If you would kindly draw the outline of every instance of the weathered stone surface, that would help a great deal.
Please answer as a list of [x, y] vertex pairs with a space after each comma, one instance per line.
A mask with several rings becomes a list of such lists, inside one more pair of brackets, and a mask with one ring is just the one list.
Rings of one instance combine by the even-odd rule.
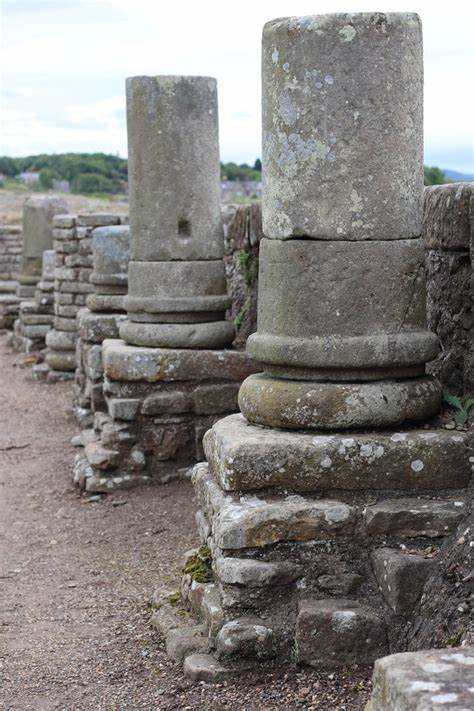
[[119, 340], [104, 340], [103, 347], [104, 368], [107, 376], [110, 380], [124, 381], [145, 381], [149, 382], [164, 381], [205, 381], [213, 378], [234, 381], [241, 381], [248, 375], [256, 370], [255, 364], [242, 352], [228, 350], [220, 351], [204, 350], [196, 351], [181, 349], [140, 348], [128, 345]]
[[[162, 76], [148, 77], [142, 76], [127, 79], [127, 120], [129, 155], [130, 224], [133, 237], [132, 260], [147, 261], [218, 259], [222, 257], [223, 247], [220, 207], [220, 188], [216, 80], [206, 77]], [[133, 278], [129, 284], [133, 290]]]
[[421, 235], [423, 174], [422, 169], [422, 113], [423, 79], [421, 25], [418, 15], [405, 13], [342, 14], [280, 18], [265, 24], [263, 35], [263, 157], [265, 182], [263, 194], [263, 231], [267, 237], [282, 239], [301, 236], [335, 240], [397, 239]]
[[182, 413], [191, 411], [192, 405], [192, 401], [189, 393], [174, 389], [171, 391], [165, 391], [152, 393], [144, 399], [140, 409], [143, 414], [150, 415], [169, 414], [169, 415]]
[[100, 294], [92, 293], [87, 295], [86, 300], [86, 305], [91, 311], [98, 312], [106, 312], [125, 311], [124, 300], [124, 294]]
[[469, 252], [471, 245], [474, 214], [473, 197], [474, 183], [457, 183], [431, 186], [424, 189], [424, 197], [423, 234], [427, 250], [455, 251]]
[[379, 657], [387, 652], [387, 642], [385, 625], [382, 619], [372, 610], [356, 601], [341, 599], [328, 599], [326, 600], [304, 600], [300, 603], [296, 627], [296, 638], [299, 660], [314, 667], [329, 668], [354, 664], [364, 665], [371, 664]]
[[107, 407], [110, 416], [115, 420], [133, 421], [135, 418], [139, 408], [140, 400], [131, 398], [127, 399], [111, 398], [107, 400]]
[[96, 286], [97, 293], [102, 293], [101, 285], [112, 285], [122, 287], [125, 293], [128, 279], [127, 273], [130, 251], [130, 229], [128, 225], [117, 225], [101, 227], [94, 230], [92, 241], [93, 271], [90, 276], [90, 282]]
[[205, 453], [220, 486], [226, 491], [238, 490], [246, 491], [278, 486], [301, 492], [338, 490], [396, 490], [423, 491], [460, 488], [468, 484], [471, 474], [467, 439], [464, 433], [441, 430], [416, 430], [392, 433], [346, 434], [320, 435], [264, 429], [248, 424], [242, 415], [230, 415], [216, 423], [204, 438]]
[[324, 379], [324, 374], [340, 369], [352, 372], [373, 370], [372, 374], [364, 374], [364, 378], [380, 379], [379, 369], [419, 365], [437, 356], [437, 338], [426, 330], [423, 240], [368, 241], [359, 243], [294, 240], [287, 242], [263, 239], [260, 248], [258, 333], [249, 336], [248, 352], [261, 363], [318, 369], [318, 378]]
[[346, 573], [348, 574], [330, 575], [325, 575], [318, 577], [318, 586], [323, 590], [339, 596], [349, 595], [355, 592], [360, 586], [362, 582], [362, 577], [357, 574]]
[[418, 652], [395, 654], [377, 660], [374, 667], [372, 696], [364, 711], [379, 711], [392, 709], [398, 711], [434, 711], [444, 708], [454, 711], [466, 711], [474, 707], [474, 645], [459, 648], [433, 649]]
[[237, 403], [239, 387], [238, 383], [227, 383], [229, 384], [217, 383], [219, 384], [200, 385], [194, 389], [192, 395], [194, 411], [198, 414], [218, 414], [238, 410], [238, 403]]
[[253, 617], [242, 617], [226, 623], [220, 630], [216, 638], [216, 643], [217, 653], [219, 658], [228, 656], [247, 657], [252, 657], [258, 659], [271, 657], [275, 654], [273, 630], [259, 618]]
[[197, 626], [178, 627], [170, 630], [166, 636], [166, 651], [169, 657], [175, 661], [182, 662], [184, 658], [192, 654], [205, 654], [211, 650], [211, 640], [205, 634], [205, 629], [204, 625], [195, 625]]
[[120, 336], [128, 343], [140, 346], [176, 349], [193, 349], [224, 348], [232, 342], [235, 330], [232, 323], [224, 320], [205, 323], [193, 323], [189, 324], [177, 323], [143, 323], [127, 320], [119, 326]]
[[194, 681], [203, 681], [209, 683], [215, 683], [226, 680], [232, 676], [233, 670], [223, 665], [214, 657], [208, 654], [193, 654], [185, 658], [183, 668], [184, 675]]
[[101, 343], [106, 339], [117, 338], [119, 333], [119, 326], [126, 318], [125, 314], [103, 313], [97, 313], [93, 312], [88, 309], [81, 309], [77, 315], [77, 327], [79, 335], [83, 340], [94, 343]]
[[[59, 350], [49, 350], [46, 355], [45, 361], [51, 369], [56, 370], [60, 372], [65, 371], [74, 371], [76, 367], [75, 351], [71, 350]], [[46, 337], [48, 337], [51, 332], [50, 330]], [[47, 382], [50, 382], [49, 378]]]
[[255, 588], [284, 585], [294, 581], [302, 574], [301, 566], [288, 561], [274, 562], [269, 562], [245, 558], [233, 558], [213, 555], [213, 567], [219, 581], [226, 584], [244, 586], [248, 588]]
[[43, 251], [52, 249], [53, 243], [53, 216], [67, 212], [67, 204], [63, 199], [49, 196], [45, 197], [33, 196], [25, 201], [23, 208], [23, 255], [21, 273], [18, 278], [19, 284], [36, 284], [41, 276]]
[[417, 421], [429, 419], [437, 413], [440, 407], [442, 396], [440, 384], [430, 376], [399, 381], [382, 380], [373, 382], [353, 383], [341, 383], [291, 380], [270, 377], [264, 374], [254, 374], [243, 382], [239, 392], [239, 408], [248, 421], [254, 424], [287, 429], [326, 430], [375, 428], [401, 424], [406, 421]]
[[304, 541], [336, 537], [347, 538], [352, 534], [356, 518], [355, 509], [341, 502], [318, 499], [310, 499], [299, 496], [273, 497], [259, 498], [255, 496], [224, 495], [213, 477], [205, 466], [198, 465], [193, 471], [193, 482], [202, 506], [210, 521], [212, 517], [213, 540], [220, 549], [233, 550], [271, 545], [280, 541]]
[[444, 501], [425, 499], [408, 499], [389, 499], [367, 507], [364, 513], [364, 518], [367, 531], [370, 536], [392, 536], [398, 538], [410, 538], [419, 537], [435, 538], [450, 535], [466, 512], [467, 508], [463, 501]]
[[377, 582], [382, 593], [387, 603], [396, 614], [409, 615], [420, 596], [425, 582], [428, 576], [433, 570], [436, 563], [433, 559], [429, 559], [422, 556], [387, 548], [382, 548], [372, 552], [372, 562]]

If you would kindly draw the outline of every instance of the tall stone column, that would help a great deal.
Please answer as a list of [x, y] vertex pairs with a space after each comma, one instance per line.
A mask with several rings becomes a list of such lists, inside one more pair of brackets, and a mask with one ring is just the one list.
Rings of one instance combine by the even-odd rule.
[[206, 77], [160, 76], [156, 77], [134, 77], [127, 80], [127, 124], [128, 130], [131, 245], [131, 260], [129, 266], [129, 291], [125, 303], [129, 318], [121, 327], [121, 337], [131, 345], [180, 348], [218, 348], [231, 344], [234, 334], [233, 324], [225, 320], [225, 311], [231, 303], [227, 295], [223, 260], [223, 238], [220, 209], [217, 95], [216, 80]]
[[[454, 531], [466, 508], [466, 488], [471, 477], [466, 434], [437, 428], [434, 421], [418, 430], [412, 424], [437, 414], [442, 396], [436, 379], [425, 375], [425, 363], [437, 354], [437, 338], [426, 329], [423, 245], [421, 239], [423, 175], [422, 152], [422, 46], [420, 21], [417, 15], [369, 13], [284, 18], [266, 24], [263, 34], [263, 238], [260, 249], [258, 330], [248, 338], [248, 350], [264, 372], [245, 379], [238, 395], [241, 412], [218, 421], [204, 437], [206, 461], [195, 466], [192, 479], [200, 506], [197, 519], [202, 547], [189, 555], [181, 588], [182, 600], [203, 620], [206, 632], [202, 638], [196, 630], [194, 649], [201, 652], [212, 637], [215, 655], [191, 654], [184, 661], [185, 673], [194, 679], [213, 680], [269, 657], [291, 658], [320, 668], [372, 663], [389, 649], [396, 650], [425, 581], [436, 565], [436, 556], [424, 557], [422, 542], [428, 539], [436, 551], [442, 538]], [[170, 628], [169, 611], [162, 599], [153, 620], [162, 633]], [[179, 634], [174, 628], [167, 636], [167, 647], [173, 654]]]
[[26, 298], [34, 296], [36, 284], [41, 278], [42, 261], [43, 251], [53, 249], [53, 216], [61, 214], [65, 214], [69, 211], [67, 204], [62, 198], [33, 196], [26, 200], [23, 209], [23, 243], [21, 272], [18, 276], [18, 284], [17, 295]]

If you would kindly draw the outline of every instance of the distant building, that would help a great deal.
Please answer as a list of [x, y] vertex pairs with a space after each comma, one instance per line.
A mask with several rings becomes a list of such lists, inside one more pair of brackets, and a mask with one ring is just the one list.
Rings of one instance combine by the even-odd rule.
[[15, 179], [25, 184], [30, 185], [34, 184], [39, 182], [39, 172], [23, 172], [15, 176]]
[[237, 198], [261, 198], [262, 189], [262, 185], [260, 181], [243, 181], [235, 180], [233, 181], [225, 180], [221, 182], [221, 198], [224, 203], [232, 202]]

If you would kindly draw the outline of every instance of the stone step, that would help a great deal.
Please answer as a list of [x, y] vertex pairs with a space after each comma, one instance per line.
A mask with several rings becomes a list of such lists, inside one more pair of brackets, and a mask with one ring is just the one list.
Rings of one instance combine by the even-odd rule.
[[296, 642], [300, 661], [317, 668], [332, 668], [354, 664], [363, 665], [373, 664], [375, 660], [388, 652], [386, 627], [382, 618], [369, 607], [353, 600], [341, 599], [327, 599], [321, 600], [307, 599], [300, 602], [296, 624]]
[[380, 590], [386, 602], [395, 613], [409, 616], [422, 593], [424, 585], [429, 575], [435, 570], [436, 560], [407, 552], [388, 548], [381, 548], [372, 552], [371, 558], [376, 579]]
[[249, 491], [281, 486], [292, 492], [319, 492], [339, 490], [354, 491], [366, 490], [385, 491], [427, 491], [464, 488], [468, 485], [471, 475], [470, 450], [466, 433], [441, 429], [431, 430], [410, 430], [395, 432], [348, 433], [344, 434], [324, 435], [261, 428], [248, 423], [240, 413], [220, 419], [204, 437], [205, 455], [223, 491]]
[[461, 519], [466, 513], [467, 508], [465, 502], [457, 499], [451, 500], [436, 500], [417, 498], [405, 498], [403, 499], [388, 499], [366, 508], [364, 512], [364, 519], [367, 532], [370, 536], [392, 536], [404, 539], [419, 537], [434, 538], [446, 536], [452, 533]]
[[474, 645], [462, 647], [404, 653], [387, 656], [376, 661], [373, 676], [373, 690], [371, 698], [364, 711], [433, 711], [444, 708], [454, 711], [467, 711], [474, 708]]

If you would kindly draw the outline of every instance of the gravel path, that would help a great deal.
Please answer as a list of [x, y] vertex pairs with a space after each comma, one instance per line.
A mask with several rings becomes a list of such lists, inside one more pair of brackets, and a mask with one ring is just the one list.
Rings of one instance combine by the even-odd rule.
[[192, 490], [187, 482], [177, 482], [151, 490], [144, 489], [103, 497], [98, 502], [78, 495], [71, 484], [71, 464], [75, 453], [69, 441], [77, 429], [70, 413], [71, 384], [44, 385], [30, 381], [30, 367], [20, 367], [25, 357], [10, 354], [3, 335], [0, 339], [0, 390], [2, 397], [0, 436], [0, 709], [22, 711], [33, 709], [102, 710], [240, 709], [246, 710], [301, 709], [353, 711], [362, 710], [369, 693], [368, 675], [356, 670], [333, 675], [290, 667], [265, 674], [248, 674], [233, 682], [213, 686], [204, 684], [192, 685], [166, 657], [163, 646], [149, 627], [151, 593], [156, 586], [172, 591], [178, 587], [180, 554], [196, 544]]

